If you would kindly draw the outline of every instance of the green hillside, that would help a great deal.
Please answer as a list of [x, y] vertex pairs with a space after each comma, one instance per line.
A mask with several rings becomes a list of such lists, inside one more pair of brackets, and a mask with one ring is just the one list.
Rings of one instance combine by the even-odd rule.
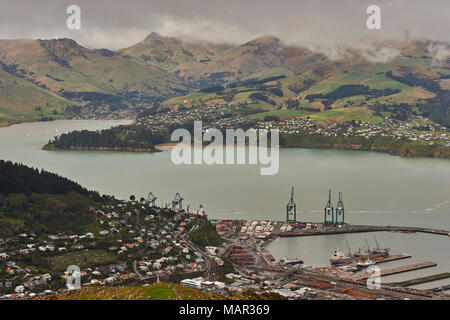
[[125, 287], [84, 287], [79, 290], [75, 290], [68, 292], [36, 298], [42, 300], [282, 300], [283, 298], [276, 294], [258, 294], [252, 291], [238, 292], [228, 297], [218, 294], [185, 287], [174, 283], [165, 283], [161, 282], [152, 284], [147, 286]]
[[[167, 37], [152, 33], [143, 40], [129, 47], [116, 51], [104, 49], [87, 49], [70, 39], [38, 40], [0, 40], [0, 125], [23, 121], [47, 120], [63, 118], [128, 118], [136, 116], [140, 112], [154, 107], [175, 109], [217, 104], [248, 104], [251, 113], [272, 111], [282, 109], [305, 109], [301, 112], [282, 113], [282, 117], [301, 116], [305, 112], [311, 112], [360, 106], [365, 108], [373, 104], [415, 104], [422, 100], [436, 99], [437, 91], [419, 82], [411, 84], [386, 76], [388, 72], [398, 75], [410, 74], [419, 79], [438, 81], [445, 89], [448, 75], [448, 62], [433, 64], [429, 40], [408, 40], [389, 45], [397, 48], [399, 56], [383, 63], [367, 61], [367, 55], [357, 50], [347, 50], [345, 55], [337, 60], [330, 59], [325, 54], [300, 47], [285, 45], [279, 39], [269, 36], [263, 36], [249, 41], [239, 46]], [[357, 85], [366, 86], [372, 90], [399, 90], [389, 95], [352, 95], [338, 98], [327, 104], [320, 98], [309, 100], [306, 96], [317, 95], [327, 95], [345, 85]], [[224, 90], [206, 92], [201, 89], [224, 86]], [[260, 82], [281, 75], [285, 76], [272, 81]]]

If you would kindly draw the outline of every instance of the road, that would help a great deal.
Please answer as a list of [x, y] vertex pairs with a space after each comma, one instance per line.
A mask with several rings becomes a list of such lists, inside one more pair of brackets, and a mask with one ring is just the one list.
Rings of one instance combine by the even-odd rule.
[[206, 265], [205, 274], [209, 281], [215, 281], [215, 276], [216, 272], [215, 267], [215, 263], [209, 256], [209, 255], [202, 250], [188, 239], [188, 236], [193, 232], [202, 227], [203, 227], [206, 222], [207, 221], [203, 221], [201, 225], [195, 225], [185, 234], [180, 237], [186, 242], [186, 243], [194, 252], [197, 251], [201, 254]]

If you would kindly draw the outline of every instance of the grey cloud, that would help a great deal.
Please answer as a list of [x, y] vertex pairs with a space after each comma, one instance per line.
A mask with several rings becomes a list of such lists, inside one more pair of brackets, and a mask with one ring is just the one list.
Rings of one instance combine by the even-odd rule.
[[[215, 42], [225, 42], [239, 44], [261, 35], [268, 34], [278, 37], [287, 44], [303, 45], [328, 51], [331, 56], [339, 47], [361, 47], [361, 44], [388, 39], [402, 38], [406, 30], [414, 37], [450, 42], [449, 23], [450, 1], [446, 0], [422, 1], [416, 0], [288, 0], [229, 0], [225, 1], [211, 0], [170, 0], [152, 1], [136, 0], [132, 1], [110, 0], [41, 0], [37, 1], [13, 0], [0, 0], [2, 10], [0, 12], [0, 38], [44, 38], [69, 37], [90, 48], [104, 47], [114, 49], [126, 47], [142, 40], [148, 33], [155, 31], [165, 35], [199, 39]], [[78, 4], [82, 11], [82, 28], [79, 32], [65, 29], [66, 9], [69, 4]], [[371, 4], [378, 4], [382, 11], [382, 30], [369, 31], [366, 27], [366, 8]], [[380, 54], [380, 59], [388, 59], [394, 52], [386, 47]], [[433, 48], [437, 52], [446, 52], [441, 49]]]

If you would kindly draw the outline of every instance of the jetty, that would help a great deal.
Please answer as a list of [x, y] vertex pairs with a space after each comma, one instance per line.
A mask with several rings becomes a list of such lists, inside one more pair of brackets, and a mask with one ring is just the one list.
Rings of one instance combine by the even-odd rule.
[[[425, 262], [414, 264], [393, 268], [391, 269], [381, 270], [381, 276], [391, 275], [405, 272], [417, 270], [436, 266], [438, 264], [430, 261], [426, 261], [428, 262]], [[374, 274], [365, 273], [352, 277], [353, 280], [365, 280], [372, 276]]]

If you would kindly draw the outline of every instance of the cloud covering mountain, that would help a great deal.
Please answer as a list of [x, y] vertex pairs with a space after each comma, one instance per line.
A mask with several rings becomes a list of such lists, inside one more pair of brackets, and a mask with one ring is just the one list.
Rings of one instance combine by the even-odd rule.
[[[147, 0], [121, 1], [117, 0], [77, 1], [82, 10], [82, 29], [71, 31], [66, 28], [65, 23], [67, 16], [66, 9], [73, 1], [58, 1], [44, 0], [37, 2], [30, 9], [30, 2], [25, 0], [1, 0], [3, 8], [0, 13], [0, 38], [47, 38], [69, 37], [90, 48], [104, 47], [111, 49], [123, 48], [142, 40], [151, 30], [163, 35], [198, 39], [216, 43], [229, 43], [238, 44], [265, 34], [269, 34], [279, 38], [287, 44], [299, 45], [331, 51], [344, 46], [361, 47], [376, 41], [403, 38], [406, 31], [410, 37], [450, 42], [449, 27], [450, 2], [446, 0], [423, 1], [417, 0], [288, 0], [272, 1], [266, 0], [226, 1], [192, 0], [177, 1], [171, 0]], [[366, 27], [367, 7], [372, 4], [378, 4], [381, 8], [382, 30], [369, 31]], [[385, 51], [384, 56], [394, 53]]]

